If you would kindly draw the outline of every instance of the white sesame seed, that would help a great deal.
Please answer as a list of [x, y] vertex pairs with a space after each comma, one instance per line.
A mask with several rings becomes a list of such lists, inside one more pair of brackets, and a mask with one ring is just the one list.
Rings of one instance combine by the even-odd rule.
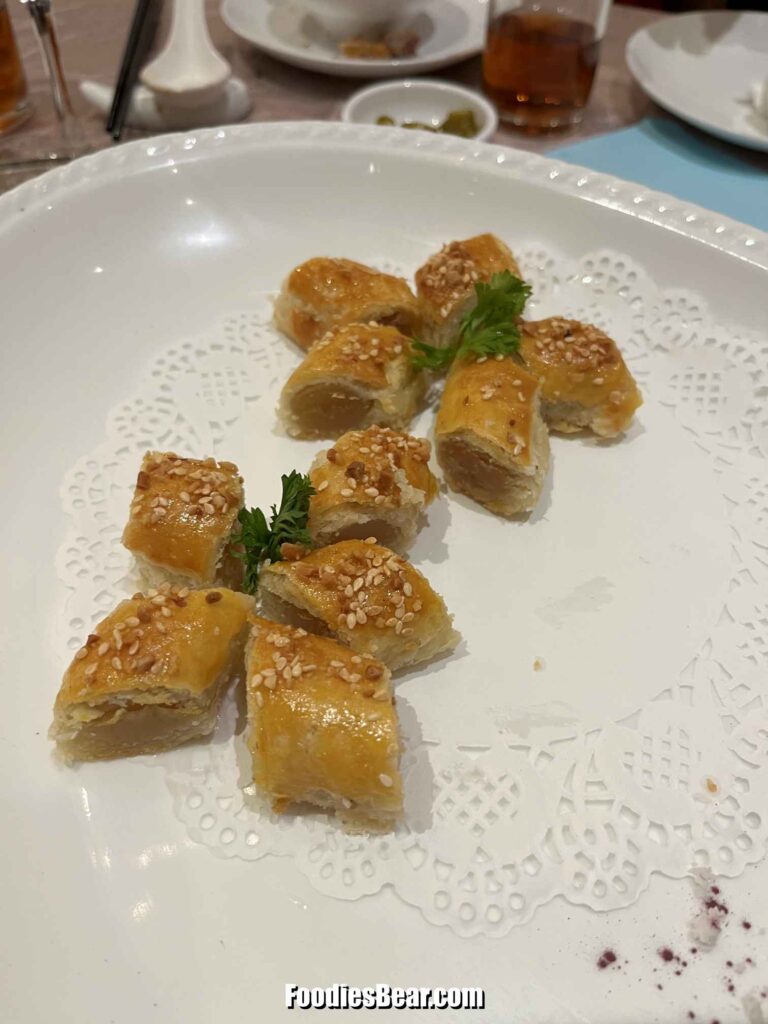
[[93, 675], [96, 671], [98, 666], [95, 662], [85, 668], [85, 676], [89, 677]]
[[83, 647], [79, 649], [75, 656], [75, 660], [81, 660], [86, 657], [88, 652], [87, 648]]
[[110, 645], [108, 642], [102, 642], [99, 646], [97, 650], [97, 655], [101, 657], [109, 651]]
[[261, 692], [257, 691], [255, 695], [255, 698], [257, 703], [259, 707], [263, 707], [263, 696]]
[[120, 658], [115, 655], [111, 660], [111, 666], [117, 670], [122, 670], [122, 664]]
[[163, 606], [162, 605], [161, 610], [162, 615], [166, 617], [170, 617], [172, 613], [170, 608], [167, 606]]
[[329, 483], [326, 479], [318, 485], [316, 490], [318, 494], [328, 488]]
[[263, 681], [263, 676], [259, 673], [255, 673], [251, 679], [251, 684], [255, 687], [259, 687]]
[[140, 620], [135, 616], [129, 616], [125, 621], [126, 626], [131, 627], [136, 627], [140, 625]]
[[379, 780], [382, 785], [388, 788], [393, 786], [393, 781], [391, 777], [387, 774], [381, 773], [379, 776]]
[[357, 623], [356, 614], [351, 612], [346, 615], [346, 624], [349, 629], [353, 629]]

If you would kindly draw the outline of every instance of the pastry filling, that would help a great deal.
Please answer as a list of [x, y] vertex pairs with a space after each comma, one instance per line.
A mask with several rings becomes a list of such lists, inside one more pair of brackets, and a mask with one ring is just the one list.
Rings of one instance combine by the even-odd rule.
[[323, 621], [312, 615], [307, 611], [291, 603], [262, 587], [260, 592], [262, 613], [265, 617], [297, 628], [301, 628], [311, 633], [322, 636], [334, 636]]
[[359, 522], [349, 523], [337, 529], [319, 530], [317, 536], [317, 540], [319, 544], [325, 545], [345, 540], [358, 539], [363, 540], [374, 536], [379, 544], [394, 550], [398, 549], [405, 541], [410, 539], [415, 529], [407, 529], [408, 523], [398, 523], [375, 518], [362, 518]]
[[374, 402], [369, 398], [365, 398], [340, 384], [329, 385], [319, 384], [304, 388], [291, 401], [291, 414], [304, 431], [315, 433], [321, 436], [336, 436], [363, 423]]
[[496, 501], [508, 494], [512, 483], [509, 472], [488, 454], [479, 451], [460, 438], [452, 437], [440, 442], [440, 461], [453, 486], [482, 502]]

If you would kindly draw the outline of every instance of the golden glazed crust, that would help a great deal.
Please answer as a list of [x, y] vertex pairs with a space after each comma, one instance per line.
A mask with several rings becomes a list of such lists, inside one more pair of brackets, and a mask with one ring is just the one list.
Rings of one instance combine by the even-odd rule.
[[331, 633], [356, 651], [378, 658], [392, 670], [424, 661], [454, 648], [459, 638], [452, 628], [451, 619], [442, 599], [413, 565], [383, 546], [360, 540], [346, 540], [311, 552], [299, 561], [274, 563], [261, 572], [260, 583], [263, 605], [274, 617], [309, 626], [313, 631]]
[[[424, 392], [424, 376], [411, 365], [411, 341], [394, 328], [368, 324], [351, 324], [330, 331], [311, 348], [298, 368], [291, 374], [282, 391], [280, 411], [289, 433], [299, 437], [335, 437], [351, 427], [363, 427], [373, 423], [399, 428], [406, 427], [417, 410]], [[350, 407], [346, 413], [340, 411], [345, 402]]]
[[520, 270], [515, 258], [505, 243], [493, 234], [486, 233], [464, 240], [447, 243], [415, 273], [416, 289], [424, 322], [424, 337], [433, 345], [449, 345], [455, 340], [461, 317], [475, 305], [475, 284], [479, 281], [488, 282], [494, 274], [507, 270], [519, 278]]
[[98, 625], [73, 660], [64, 677], [56, 701], [57, 709], [76, 703], [108, 700], [113, 695], [130, 691], [137, 694], [176, 690], [195, 695], [203, 693], [217, 676], [225, 663], [230, 643], [242, 629], [253, 603], [252, 597], [221, 588], [189, 591], [184, 588], [169, 588], [164, 592], [152, 592], [124, 601]]
[[370, 321], [393, 324], [409, 335], [417, 333], [419, 325], [419, 307], [416, 299], [405, 280], [378, 271], [351, 260], [317, 257], [302, 263], [290, 273], [275, 304], [275, 319], [278, 327], [303, 348], [307, 349], [331, 328], [354, 322], [366, 323]]
[[496, 359], [479, 359], [469, 358], [455, 362], [448, 376], [437, 416], [435, 431], [436, 442], [455, 432], [471, 432], [482, 442], [504, 453], [504, 458], [524, 470], [531, 468], [534, 460], [533, 430], [538, 411], [538, 381], [512, 358]]
[[637, 408], [642, 404], [642, 396], [615, 342], [598, 328], [572, 320], [557, 317], [538, 321], [531, 321], [523, 325], [520, 353], [528, 369], [540, 381], [542, 393], [542, 412], [551, 429], [571, 433], [588, 427], [600, 435], [610, 437], [627, 429]]
[[539, 408], [539, 384], [514, 358], [471, 358], [455, 362], [447, 378], [435, 426], [436, 455], [451, 488], [467, 495], [501, 516], [530, 511], [538, 500], [549, 459], [549, 443]]
[[50, 733], [62, 758], [72, 761], [87, 761], [160, 752], [213, 731], [220, 701], [234, 677], [242, 670], [243, 648], [247, 632], [247, 617], [254, 599], [224, 589], [194, 591], [165, 584], [162, 589], [122, 602], [90, 635], [66, 672], [54, 706], [54, 719]]
[[294, 803], [307, 802], [334, 809], [348, 828], [389, 828], [402, 811], [402, 784], [399, 772], [399, 747], [398, 726], [388, 669], [373, 658], [357, 654], [334, 641], [255, 616], [246, 660], [249, 736], [254, 782], [271, 796], [274, 810], [281, 812]]
[[379, 541], [400, 551], [404, 549], [417, 532], [424, 510], [438, 493], [438, 483], [428, 466], [431, 449], [429, 442], [383, 427], [373, 426], [363, 431], [351, 431], [345, 434], [328, 450], [319, 454], [310, 472], [310, 478], [316, 492], [310, 501], [309, 530], [316, 544], [321, 545], [351, 537], [365, 538], [375, 535]]
[[169, 574], [187, 578], [194, 584], [210, 585], [216, 580], [220, 562], [243, 503], [243, 482], [234, 463], [183, 458], [173, 453], [147, 452], [143, 459], [131, 505], [129, 519], [123, 534], [123, 543], [136, 557]]
[[372, 426], [365, 430], [346, 432], [331, 448], [320, 454], [309, 475], [316, 492], [310, 503], [310, 525], [313, 518], [342, 503], [398, 507], [404, 500], [403, 490], [398, 480], [402, 480], [412, 488], [422, 492], [424, 505], [430, 504], [438, 492], [438, 483], [428, 466], [431, 450], [429, 441], [384, 427]]

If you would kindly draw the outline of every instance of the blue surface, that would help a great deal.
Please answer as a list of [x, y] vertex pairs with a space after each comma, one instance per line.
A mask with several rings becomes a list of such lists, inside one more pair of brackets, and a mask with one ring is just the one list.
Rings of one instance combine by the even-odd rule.
[[675, 121], [655, 118], [645, 120], [632, 127], [551, 151], [549, 155], [595, 170], [608, 173], [678, 197], [768, 231], [768, 156], [721, 142]]

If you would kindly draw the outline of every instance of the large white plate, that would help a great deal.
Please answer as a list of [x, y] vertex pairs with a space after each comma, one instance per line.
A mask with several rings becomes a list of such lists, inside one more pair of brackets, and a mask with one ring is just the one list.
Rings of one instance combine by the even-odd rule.
[[[0, 198], [0, 307], [3, 311], [3, 466], [6, 518], [0, 546], [6, 579], [2, 602], [4, 687], [0, 753], [5, 814], [0, 873], [4, 881], [3, 1019], [10, 1022], [174, 1020], [281, 1019], [284, 982], [485, 985], [489, 1010], [472, 1019], [507, 1021], [513, 1009], [530, 1022], [678, 1020], [690, 1006], [732, 1020], [738, 1006], [722, 985], [721, 961], [756, 953], [735, 917], [747, 910], [755, 923], [768, 919], [768, 875], [764, 864], [725, 883], [735, 922], [712, 961], [701, 957], [666, 993], [656, 990], [657, 945], [684, 941], [692, 904], [687, 885], [657, 877], [635, 906], [607, 916], [553, 901], [502, 940], [462, 939], [447, 928], [434, 928], [387, 891], [353, 904], [321, 896], [290, 859], [266, 858], [258, 863], [213, 857], [174, 819], [160, 772], [132, 762], [61, 771], [53, 764], [45, 734], [64, 653], [51, 644], [62, 599], [56, 573], [67, 574], [66, 555], [53, 567], [64, 532], [58, 489], [65, 471], [102, 441], [106, 414], [139, 387], [148, 364], [168, 345], [180, 343], [277, 284], [287, 267], [313, 253], [382, 254], [405, 265], [437, 242], [491, 226], [512, 241], [526, 237], [577, 262], [586, 251], [617, 250], [670, 295], [702, 295], [756, 374], [765, 355], [737, 340], [765, 327], [768, 238], [759, 232], [641, 188], [556, 162], [493, 147], [374, 128], [296, 124], [235, 127], [135, 143], [79, 161]], [[566, 527], [568, 493], [580, 518], [621, 454], [620, 448], [592, 451], [561, 447], [552, 507]], [[420, 696], [422, 720], [447, 725], [449, 702], [475, 715], [484, 678], [495, 685], [493, 664], [480, 663], [484, 672], [431, 671]], [[522, 523], [503, 533], [517, 569], [511, 579], [489, 571], [483, 580], [502, 579], [516, 607], [524, 610], [527, 586], [559, 630], [569, 608], [541, 589]], [[467, 576], [439, 551], [420, 550], [427, 573], [438, 578], [470, 638], [482, 641], [481, 593], [466, 593]], [[248, 476], [251, 496], [270, 495], [266, 459], [272, 436], [257, 410], [252, 437], [239, 436], [242, 454], [266, 474]], [[652, 345], [680, 344], [682, 371], [703, 311], [680, 303]], [[574, 660], [574, 686], [590, 722], [602, 709], [584, 681], [590, 662], [566, 627], [562, 639]], [[497, 528], [489, 518], [456, 501], [452, 513], [466, 526], [461, 547]], [[685, 550], [667, 551], [664, 516], [654, 511], [642, 550], [670, 553], [685, 575]], [[652, 390], [640, 419], [640, 454], [665, 418]], [[610, 944], [633, 966], [622, 974], [597, 975], [594, 960]], [[676, 463], [681, 475], [701, 471], [706, 430]], [[626, 642], [639, 653], [648, 621], [627, 623]], [[606, 593], [592, 590], [575, 610], [600, 610]], [[515, 657], [529, 640], [510, 625]], [[685, 500], [663, 461], [660, 479]], [[618, 714], [623, 710], [619, 683], [609, 694]], [[461, 564], [481, 579], [466, 549]], [[696, 407], [700, 381], [686, 386]], [[517, 686], [514, 701], [526, 702], [525, 687]], [[668, 517], [679, 529], [679, 508]]]
[[749, 102], [752, 86], [768, 78], [768, 13], [712, 11], [664, 18], [637, 32], [628, 42], [626, 54], [630, 70], [643, 88], [654, 100], [676, 115], [700, 128], [726, 140], [759, 150], [768, 150], [768, 120], [757, 115]]
[[242, 38], [275, 57], [297, 67], [344, 77], [383, 78], [432, 71], [464, 60], [480, 52], [484, 44], [487, 0], [425, 0], [423, 7], [407, 18], [407, 24], [413, 26], [423, 40], [416, 55], [393, 60], [367, 60], [346, 58], [339, 54], [334, 43], [297, 7], [287, 0], [223, 0], [221, 16], [230, 29]]

